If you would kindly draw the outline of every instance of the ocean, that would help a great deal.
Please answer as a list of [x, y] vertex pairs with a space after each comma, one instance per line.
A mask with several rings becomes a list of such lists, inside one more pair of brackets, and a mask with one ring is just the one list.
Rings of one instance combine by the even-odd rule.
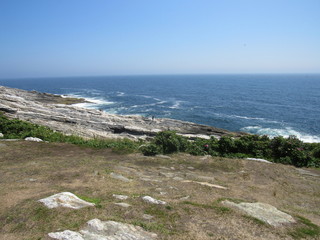
[[273, 137], [280, 135], [286, 137], [293, 135], [306, 142], [320, 142], [320, 74], [311, 74], [247, 75], [174, 75], [84, 77], [12, 79], [0, 79], [0, 85], [17, 88], [85, 98], [92, 103], [77, 104], [83, 107], [100, 109], [109, 113], [129, 115], [136, 114], [150, 117], [163, 118], [171, 118], [203, 124], [226, 129], [232, 131], [240, 131]]

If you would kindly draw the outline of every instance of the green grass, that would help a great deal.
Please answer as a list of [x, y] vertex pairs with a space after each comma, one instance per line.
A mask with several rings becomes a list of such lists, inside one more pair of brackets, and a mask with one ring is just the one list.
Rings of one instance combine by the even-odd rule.
[[298, 221], [302, 226], [296, 228], [292, 231], [288, 233], [295, 239], [303, 239], [307, 237], [317, 238], [318, 239], [317, 237], [320, 237], [320, 227], [312, 223], [310, 220], [300, 216], [296, 216], [296, 217]]
[[79, 198], [85, 201], [95, 204], [95, 207], [100, 208], [102, 208], [101, 202], [103, 201], [99, 198], [93, 198], [80, 195], [77, 195]]
[[44, 126], [39, 126], [39, 125], [16, 119], [10, 119], [5, 116], [0, 111], [0, 132], [4, 134], [4, 138], [13, 139], [23, 139], [27, 137], [36, 137], [49, 142], [60, 142], [69, 143], [77, 145], [100, 149], [105, 148], [111, 148], [115, 152], [122, 154], [126, 154], [138, 151], [139, 146], [142, 145], [142, 142], [137, 142], [127, 139], [103, 139], [101, 138], [85, 139], [81, 137], [73, 135], [65, 135], [59, 132], [56, 132]]

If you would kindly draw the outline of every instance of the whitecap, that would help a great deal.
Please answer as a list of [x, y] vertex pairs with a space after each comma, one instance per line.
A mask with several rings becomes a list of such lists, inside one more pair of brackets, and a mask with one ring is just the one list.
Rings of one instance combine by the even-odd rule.
[[183, 101], [174, 101], [173, 105], [168, 108], [172, 109], [176, 109], [180, 108], [181, 104]]
[[262, 135], [266, 135], [272, 138], [279, 136], [288, 137], [293, 135], [297, 137], [299, 139], [304, 142], [311, 143], [319, 143], [320, 141], [320, 136], [312, 135], [307, 134], [302, 132], [299, 132], [289, 127], [281, 128], [266, 128], [259, 126], [249, 126], [239, 129], [242, 131], [255, 134]]
[[64, 95], [64, 97], [81, 98], [82, 98], [87, 102], [81, 103], [72, 104], [72, 106], [81, 107], [81, 108], [98, 109], [102, 106], [105, 105], [110, 105], [115, 103], [111, 101], [107, 101], [106, 99], [100, 98], [96, 98], [84, 97], [80, 95], [76, 94], [67, 94], [69, 95]]
[[159, 102], [147, 104], [135, 105], [131, 106], [131, 108], [137, 108], [148, 107], [152, 106], [161, 105], [167, 102], [168, 101], [161, 101]]
[[124, 96], [126, 94], [123, 92], [117, 92], [117, 96]]

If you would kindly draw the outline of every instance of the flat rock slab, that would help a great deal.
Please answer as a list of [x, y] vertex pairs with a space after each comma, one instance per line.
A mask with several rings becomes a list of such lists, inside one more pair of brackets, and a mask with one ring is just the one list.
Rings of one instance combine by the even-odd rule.
[[209, 183], [207, 182], [201, 182], [189, 180], [185, 180], [181, 182], [186, 183], [195, 183], [205, 186], [207, 186], [220, 189], [227, 190], [228, 188], [218, 185]]
[[279, 210], [273, 206], [268, 204], [262, 203], [256, 202], [258, 203], [248, 203], [244, 202], [240, 203], [235, 203], [227, 200], [222, 202], [224, 205], [236, 208], [255, 218], [256, 218], [266, 223], [275, 227], [282, 226], [280, 225], [294, 223], [296, 222], [292, 216]]
[[57, 194], [56, 194], [46, 198], [38, 200], [39, 202], [43, 203], [46, 207], [51, 208], [63, 207], [75, 209], [79, 209], [85, 207], [95, 206], [95, 204], [88, 202], [85, 201], [79, 198], [75, 195], [69, 192], [62, 192]]
[[119, 202], [121, 203], [114, 203], [115, 205], [120, 206], [126, 208], [132, 207], [131, 206], [131, 205], [127, 203]]
[[39, 138], [33, 137], [27, 137], [23, 140], [28, 141], [39, 142], [43, 142], [43, 140]]
[[88, 221], [86, 227], [78, 232], [68, 230], [61, 232], [48, 233], [49, 239], [64, 240], [125, 240], [153, 240], [157, 238], [157, 234], [145, 231], [141, 227], [128, 224], [111, 221], [102, 221], [98, 219], [93, 219]]
[[244, 158], [247, 160], [255, 161], [267, 163], [273, 163], [267, 160], [258, 158], [257, 158]]
[[112, 172], [110, 175], [112, 178], [125, 182], [130, 182], [131, 180], [125, 177], [120, 174], [117, 174]]
[[320, 177], [320, 175], [307, 170], [302, 169], [298, 168], [297, 169], [297, 170], [300, 174], [310, 176], [316, 177]]
[[164, 205], [166, 204], [166, 202], [159, 200], [153, 198], [149, 196], [145, 196], [141, 198], [144, 200], [142, 201], [144, 201], [151, 204]]
[[125, 200], [129, 198], [129, 197], [125, 195], [121, 195], [113, 194], [112, 196], [117, 199], [120, 200]]

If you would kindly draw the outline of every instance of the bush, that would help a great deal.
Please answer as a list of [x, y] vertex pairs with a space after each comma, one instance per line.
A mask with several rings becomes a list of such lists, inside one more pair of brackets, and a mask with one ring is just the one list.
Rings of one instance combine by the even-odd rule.
[[200, 156], [201, 156], [209, 154], [210, 147], [209, 140], [205, 139], [197, 138], [197, 139], [191, 142], [189, 142], [187, 150], [187, 152], [191, 154], [191, 155]]
[[312, 154], [314, 158], [319, 158], [320, 160], [320, 146], [317, 146], [317, 148], [316, 146], [314, 150], [313, 148], [313, 153]]
[[164, 132], [159, 132], [154, 139], [154, 144], [156, 144], [159, 148], [161, 153], [166, 154], [168, 154], [178, 152], [185, 152], [187, 149], [188, 144], [187, 139], [183, 137], [176, 134], [176, 132], [172, 131], [162, 131]]
[[149, 156], [153, 156], [157, 155], [160, 151], [159, 152], [159, 147], [156, 145], [151, 143], [151, 144], [146, 145], [142, 145], [140, 148], [140, 151], [144, 154], [142, 155]]
[[219, 139], [218, 146], [218, 150], [221, 154], [228, 153], [234, 153], [236, 148], [235, 145], [234, 141], [231, 137], [227, 136], [223, 136]]
[[152, 156], [160, 153], [167, 154], [178, 152], [187, 152], [193, 155], [204, 155], [232, 157], [246, 157], [250, 156], [271, 159], [275, 162], [293, 165], [297, 167], [320, 167], [320, 143], [304, 143], [294, 136], [290, 136], [289, 138], [277, 137], [270, 139], [266, 136], [250, 135], [246, 135], [236, 139], [226, 136], [221, 137], [218, 141], [214, 136], [209, 139], [197, 139], [192, 142], [172, 131], [167, 131], [159, 132], [149, 145], [141, 146], [143, 142], [136, 142], [126, 139], [122, 140], [106, 139], [100, 139], [96, 138], [87, 140], [78, 136], [67, 136], [61, 133], [53, 131], [46, 127], [15, 119], [9, 119], [0, 112], [0, 132], [4, 134], [6, 138], [14, 138], [37, 137], [49, 142], [64, 142], [91, 147], [96, 148], [110, 148], [119, 153], [130, 153], [139, 150], [145, 155]]

